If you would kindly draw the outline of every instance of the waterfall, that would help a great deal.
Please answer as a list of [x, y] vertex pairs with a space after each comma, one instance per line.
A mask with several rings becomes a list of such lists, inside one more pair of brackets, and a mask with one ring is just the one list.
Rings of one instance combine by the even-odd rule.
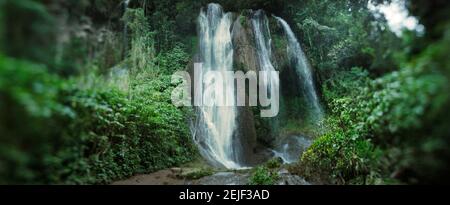
[[[276, 71], [271, 61], [272, 53], [272, 42], [268, 18], [263, 10], [258, 10], [253, 13], [251, 18], [252, 28], [255, 40], [255, 45], [258, 62], [260, 71], [265, 71], [266, 74], [271, 72]], [[277, 90], [279, 90], [279, 75], [269, 75], [271, 76], [264, 75], [263, 79], [259, 79], [265, 84], [269, 97], [271, 94], [271, 88], [273, 87]], [[269, 134], [273, 134], [278, 128], [278, 118], [272, 118], [268, 120], [270, 125], [271, 129]], [[271, 106], [275, 106], [279, 107], [279, 101], [277, 101]]]
[[302, 85], [307, 102], [309, 102], [310, 116], [315, 120], [319, 120], [324, 117], [323, 111], [318, 98], [314, 84], [313, 78], [311, 72], [311, 67], [301, 47], [292, 30], [288, 24], [282, 19], [278, 17], [274, 16], [282, 26], [284, 30], [288, 43], [287, 51], [288, 57], [292, 67], [294, 67], [297, 74]]
[[300, 156], [310, 147], [312, 142], [309, 138], [302, 136], [290, 136], [283, 139], [282, 139], [277, 143], [272, 151], [274, 153], [275, 157], [278, 157], [282, 159], [284, 163], [289, 164], [297, 162]]
[[[234, 146], [236, 142], [232, 139], [235, 134], [236, 128], [237, 106], [207, 106], [201, 105], [196, 107], [197, 118], [195, 124], [193, 136], [199, 148], [202, 155], [211, 162], [217, 165], [233, 169], [240, 168], [240, 146]], [[209, 4], [206, 11], [202, 9], [198, 18], [199, 30], [200, 57], [203, 64], [202, 68], [203, 72], [195, 76], [195, 79], [202, 78], [207, 71], [228, 71], [233, 70], [233, 49], [231, 37], [232, 13], [224, 13], [220, 5], [216, 4]], [[234, 83], [225, 83], [219, 85], [224, 92], [222, 96], [215, 97], [224, 97], [234, 101], [235, 97], [235, 92]], [[212, 86], [211, 84], [198, 85], [199, 80], [194, 80], [197, 81], [196, 89], [202, 85], [202, 90], [206, 90]]]
[[[271, 37], [269, 28], [268, 24], [268, 20], [263, 10], [258, 10], [253, 14], [252, 19], [253, 32], [255, 36], [256, 51], [257, 51], [259, 65], [261, 71], [266, 71], [266, 73], [270, 73], [272, 71], [276, 71], [271, 61]], [[270, 91], [271, 86], [279, 86], [279, 79], [277, 75], [271, 75], [269, 76], [265, 76], [265, 79], [260, 79], [266, 84], [269, 91]], [[276, 106], [278, 105], [273, 105]]]
[[[230, 169], [238, 169], [243, 168], [247, 156], [243, 156], [245, 149], [241, 144], [238, 122], [239, 110], [237, 106], [224, 106], [220, 104], [208, 105], [195, 103], [198, 98], [202, 101], [219, 100], [223, 102], [236, 102], [236, 90], [234, 81], [229, 81], [225, 72], [233, 70], [233, 49], [231, 28], [233, 23], [232, 13], [223, 11], [221, 5], [210, 3], [206, 8], [202, 8], [198, 17], [199, 53], [199, 59], [202, 64], [202, 71], [194, 70], [195, 105], [195, 120], [191, 126], [192, 135], [203, 157], [213, 164]], [[251, 24], [255, 42], [256, 55], [260, 71], [266, 71], [264, 76], [260, 77], [259, 81], [268, 88], [267, 97], [271, 97], [271, 88], [279, 87], [279, 75], [267, 75], [275, 70], [272, 58], [272, 43], [268, 19], [263, 10], [258, 10], [251, 16]], [[307, 100], [311, 105], [309, 109], [314, 116], [322, 118], [323, 113], [315, 90], [310, 66], [298, 42], [287, 23], [280, 18], [275, 17], [284, 28], [288, 42], [288, 57], [292, 67], [297, 73]], [[205, 79], [210, 71], [222, 73], [226, 79], [209, 81]], [[203, 96], [203, 91], [215, 90], [213, 96]]]

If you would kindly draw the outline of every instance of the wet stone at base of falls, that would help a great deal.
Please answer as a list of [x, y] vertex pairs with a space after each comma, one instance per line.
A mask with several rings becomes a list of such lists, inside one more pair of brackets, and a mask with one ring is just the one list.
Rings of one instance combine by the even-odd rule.
[[[230, 172], [219, 172], [210, 176], [204, 177], [192, 183], [198, 185], [249, 185], [250, 181], [251, 174], [247, 172], [248, 173]], [[273, 185], [311, 185], [306, 180], [299, 176], [291, 174], [285, 169], [282, 169], [277, 172], [279, 177]]]
[[247, 185], [249, 182], [250, 174], [246, 173], [244, 174], [232, 172], [220, 172], [213, 175], [205, 177], [195, 182], [195, 184], [204, 185]]
[[278, 157], [281, 158], [284, 163], [289, 164], [297, 162], [300, 158], [303, 152], [305, 152], [307, 149], [312, 143], [311, 139], [308, 139], [310, 138], [303, 136], [293, 135], [291, 136], [287, 136], [280, 138], [282, 139], [277, 139], [276, 145], [272, 151], [274, 153], [274, 157]]

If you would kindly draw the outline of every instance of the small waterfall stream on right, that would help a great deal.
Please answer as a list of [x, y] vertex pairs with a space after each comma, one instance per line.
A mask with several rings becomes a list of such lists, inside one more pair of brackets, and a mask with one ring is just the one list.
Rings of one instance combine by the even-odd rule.
[[[324, 114], [315, 86], [311, 66], [305, 54], [302, 49], [300, 44], [288, 23], [280, 17], [273, 16], [283, 29], [287, 43], [287, 56], [289, 64], [289, 68], [294, 70], [298, 77], [298, 82], [302, 91], [306, 103], [308, 116], [307, 114], [308, 121], [313, 123], [316, 128], [319, 129], [318, 125], [323, 118]], [[296, 135], [282, 136], [278, 136], [277, 142], [276, 142], [272, 151], [276, 157], [278, 157], [282, 159], [284, 163], [294, 163], [298, 160], [302, 153], [306, 151], [308, 147], [312, 144], [312, 140], [307, 136], [300, 135]]]
[[282, 27], [283, 27], [288, 44], [287, 47], [287, 53], [291, 67], [293, 67], [300, 79], [299, 80], [302, 85], [305, 97], [306, 97], [309, 104], [309, 117], [316, 121], [320, 121], [324, 115], [322, 107], [321, 107], [314, 83], [311, 66], [302, 49], [296, 37], [288, 23], [286, 21], [279, 17], [274, 16]]
[[[278, 17], [274, 17], [283, 28], [287, 42], [287, 55], [289, 62], [289, 69], [294, 69], [297, 74], [299, 83], [304, 94], [303, 95], [307, 100], [308, 104], [307, 106], [310, 120], [315, 123], [319, 122], [323, 117], [323, 111], [318, 98], [314, 84], [311, 67], [297, 39], [288, 24], [282, 19]], [[269, 22], [265, 13], [263, 10], [254, 11], [251, 19], [253, 32], [255, 37], [255, 43], [256, 51], [261, 72], [262, 71], [275, 71], [274, 64], [271, 59], [272, 55], [272, 40], [269, 26]], [[311, 139], [305, 136], [299, 135], [293, 135], [291, 136], [278, 136], [273, 149], [274, 156], [282, 159], [284, 163], [293, 163], [297, 161], [299, 157], [311, 144]], [[269, 80], [269, 86], [279, 86], [279, 84], [271, 85]], [[277, 79], [270, 82], [279, 82], [279, 79]]]

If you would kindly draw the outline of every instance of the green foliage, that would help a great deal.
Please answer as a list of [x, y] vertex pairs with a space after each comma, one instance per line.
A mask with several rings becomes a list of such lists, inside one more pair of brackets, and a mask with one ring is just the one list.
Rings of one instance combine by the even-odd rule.
[[[47, 146], [35, 147], [35, 145], [46, 141], [50, 141], [55, 134], [53, 127], [57, 120], [52, 119], [52, 115], [66, 115], [70, 116], [70, 111], [65, 109], [59, 104], [55, 102], [58, 97], [58, 88], [61, 84], [56, 77], [48, 74], [45, 69], [44, 66], [23, 61], [19, 61], [0, 56], [0, 132], [0, 174], [0, 183], [30, 181], [42, 177], [32, 169], [39, 168], [35, 163], [37, 158], [42, 157], [42, 155], [49, 147]], [[42, 134], [40, 138], [35, 136]]]
[[247, 25], [247, 21], [246, 18], [247, 20], [246, 16], [245, 16], [241, 14], [239, 17], [239, 21], [242, 26], [246, 26]]
[[251, 174], [249, 185], [274, 185], [277, 180], [278, 180], [279, 176], [277, 172], [269, 169], [269, 168], [262, 166], [258, 167], [256, 167], [253, 171], [252, 176]]
[[163, 52], [159, 54], [156, 58], [158, 70], [157, 72], [161, 74], [165, 74], [167, 75], [172, 74], [179, 70], [184, 70], [189, 62], [190, 60], [190, 56], [186, 53], [182, 47], [182, 45], [177, 45], [172, 49], [166, 52]]
[[143, 9], [128, 9], [124, 16], [123, 21], [126, 22], [132, 33], [131, 50], [130, 48], [129, 59], [131, 62], [131, 73], [133, 77], [138, 73], [144, 70], [154, 73], [154, 68], [155, 48], [154, 33], [150, 31], [149, 25]]
[[[181, 36], [189, 34], [194, 35], [196, 34], [196, 23], [198, 15], [198, 13], [203, 2], [199, 1], [190, 0], [186, 1], [187, 0], [183, 1], [179, 1], [175, 3], [176, 15], [174, 19], [175, 28], [176, 34], [181, 35]], [[173, 14], [173, 12], [169, 11], [169, 14]]]
[[156, 31], [156, 40], [157, 44], [156, 47], [158, 51], [165, 51], [168, 49], [172, 48], [175, 44], [176, 35], [175, 34], [175, 25], [174, 20], [167, 18], [169, 17], [157, 9], [152, 15], [150, 18], [152, 23], [152, 29]]
[[[115, 65], [120, 57], [121, 40], [120, 35], [106, 28], [94, 30], [99, 33], [86, 36], [75, 34], [69, 34], [69, 39], [61, 47], [53, 59], [37, 58], [33, 53], [15, 54], [12, 47], [21, 47], [17, 51], [26, 52], [38, 49], [38, 55], [53, 55], [50, 43], [40, 44], [33, 41], [43, 36], [53, 41], [46, 32], [53, 31], [50, 16], [43, 5], [38, 2], [18, 1], [2, 2], [1, 11], [7, 8], [13, 11], [28, 12], [32, 19], [37, 31], [29, 30], [28, 24], [15, 30], [10, 25], [11, 14], [2, 12], [1, 25], [6, 21], [7, 33], [2, 35], [2, 39], [8, 38], [14, 32], [15, 37], [9, 47], [1, 50], [8, 55], [29, 59], [31, 62], [5, 57], [0, 57], [0, 110], [1, 118], [0, 133], [0, 184], [20, 183], [79, 184], [106, 183], [138, 173], [149, 172], [187, 162], [196, 157], [195, 147], [191, 142], [187, 119], [190, 115], [189, 109], [179, 109], [172, 105], [170, 100], [171, 92], [174, 86], [170, 84], [170, 75], [173, 71], [183, 69], [189, 59], [181, 44], [158, 55], [155, 50], [155, 33], [150, 30], [150, 25], [143, 9], [128, 9], [123, 18], [131, 32], [131, 45], [128, 61], [122, 64], [130, 70], [129, 87], [124, 89], [110, 83], [105, 83], [105, 78], [94, 73], [107, 74], [109, 68]], [[83, 15], [90, 12], [97, 14], [106, 15], [113, 2], [101, 5], [98, 1], [84, 3], [76, 1], [71, 15]], [[73, 77], [69, 80], [48, 73], [46, 67], [66, 76], [82, 73], [81, 77]], [[32, 38], [26, 39], [31, 47], [23, 48], [16, 42], [31, 34], [37, 34]], [[33, 62], [45, 63], [46, 66]]]
[[330, 102], [335, 99], [341, 98], [347, 96], [351, 96], [355, 95], [355, 93], [359, 92], [363, 92], [363, 88], [367, 87], [370, 82], [369, 73], [362, 68], [355, 67], [347, 71], [343, 71], [339, 72], [332, 78], [324, 82], [322, 87], [324, 98], [326, 102]]
[[129, 56], [129, 60], [131, 61], [132, 75], [135, 75], [140, 72], [144, 71], [153, 75], [153, 77], [160, 74], [172, 74], [178, 70], [183, 70], [189, 61], [190, 56], [186, 52], [182, 43], [174, 44], [172, 38], [164, 40], [170, 41], [170, 46], [166, 45], [157, 47], [164, 47], [156, 55], [155, 42], [161, 42], [159, 31], [154, 32], [150, 31], [150, 26], [148, 23], [149, 19], [145, 15], [143, 9], [128, 9], [125, 15], [124, 20], [129, 26], [132, 33], [132, 37], [131, 48]]
[[214, 174], [214, 170], [210, 168], [203, 168], [192, 172], [190, 172], [185, 175], [183, 175], [184, 178], [190, 180], [196, 180], [204, 177], [209, 176]]
[[[91, 1], [68, 1], [63, 3], [57, 2], [50, 7], [49, 4], [43, 1], [25, 0], [5, 0], [0, 2], [0, 24], [4, 27], [0, 33], [0, 51], [8, 56], [44, 64], [48, 67], [49, 71], [65, 76], [76, 75], [87, 72], [85, 69], [87, 64], [96, 64], [101, 72], [106, 73], [104, 72], [122, 59], [120, 55], [122, 42], [118, 41], [119, 34], [112, 32], [114, 25], [102, 26], [99, 28], [93, 22], [100, 16], [95, 16], [95, 14], [103, 13], [106, 17], [108, 8], [116, 7], [121, 2], [117, 1], [106, 1], [101, 0]], [[113, 16], [114, 11], [109, 11], [109, 16]], [[89, 13], [94, 17], [86, 16], [84, 13]], [[106, 3], [101, 6], [99, 2]], [[66, 5], [70, 9], [65, 8]]]
[[[389, 173], [399, 173], [397, 178], [406, 182], [413, 183], [419, 181], [423, 183], [436, 182], [444, 179], [439, 177], [447, 170], [446, 160], [449, 154], [445, 147], [448, 143], [448, 130], [443, 124], [448, 121], [448, 116], [444, 116], [450, 101], [448, 84], [449, 79], [448, 59], [441, 54], [447, 52], [449, 48], [447, 42], [450, 38], [447, 37], [431, 45], [410, 62], [402, 63], [403, 67], [399, 71], [395, 71], [373, 80], [359, 70], [344, 73], [337, 78], [330, 81], [325, 85], [325, 94], [329, 100], [332, 114], [328, 121], [329, 133], [319, 138], [302, 157], [302, 164], [309, 168], [303, 171], [308, 175], [312, 175], [314, 170], [321, 170], [331, 175], [333, 179], [339, 181], [335, 183], [354, 183], [356, 178], [364, 178], [364, 183], [372, 183], [376, 180], [363, 177], [390, 178]], [[397, 148], [404, 150], [400, 154]]]
[[191, 143], [186, 121], [187, 114], [170, 104], [170, 94], [173, 87], [167, 77], [135, 85], [131, 91], [133, 98], [129, 99], [128, 95], [114, 88], [96, 85], [90, 88], [81, 88], [73, 82], [66, 82], [46, 72], [43, 66], [2, 57], [0, 63], [1, 124], [0, 169], [0, 182], [4, 184], [19, 183], [60, 183], [69, 184], [108, 183], [112, 180], [127, 177], [133, 174], [157, 170], [189, 161], [195, 156], [195, 148]]
[[150, 28], [150, 26], [146, 17], [143, 9], [139, 8], [135, 9], [127, 9], [124, 15], [123, 19], [122, 19], [130, 29], [132, 33], [132, 37], [134, 38], [142, 36], [144, 36], [149, 32]]
[[282, 166], [282, 160], [279, 158], [272, 158], [264, 164], [253, 169], [251, 173], [251, 175], [249, 179], [249, 185], [274, 185], [278, 181], [280, 177], [278, 173], [279, 168]]
[[373, 165], [377, 163], [380, 156], [380, 151], [374, 148], [374, 145], [368, 140], [361, 139], [359, 136], [353, 136], [350, 134], [344, 132], [335, 131], [335, 132], [324, 135], [314, 142], [312, 146], [302, 155], [302, 162], [306, 167], [303, 174], [309, 177], [317, 173], [314, 172], [325, 172], [327, 176], [331, 177], [330, 181], [337, 180], [335, 183], [347, 183], [348, 181], [356, 176], [368, 176], [374, 169]]
[[273, 158], [271, 159], [265, 163], [265, 167], [269, 168], [270, 169], [276, 169], [281, 167], [283, 163], [282, 159], [278, 158]]
[[287, 42], [283, 36], [275, 34], [272, 35], [273, 45], [275, 49], [275, 51], [281, 50], [281, 51], [285, 52], [285, 50], [287, 46]]
[[1, 1], [0, 4], [0, 52], [2, 52], [6, 49], [4, 48], [5, 46], [5, 24], [4, 20], [5, 16], [3, 11], [4, 7], [4, 1]]
[[64, 2], [64, 3], [69, 10], [71, 17], [78, 18], [89, 14], [89, 15], [97, 17], [95, 20], [105, 23], [104, 21], [108, 19], [110, 20], [113, 19], [116, 21], [120, 18], [122, 6], [124, 1], [122, 0], [68, 0]]
[[318, 73], [316, 77], [320, 83], [334, 78], [336, 74], [342, 71], [346, 71], [353, 67], [363, 67], [374, 73], [386, 72], [395, 68], [394, 53], [399, 50], [400, 42], [396, 36], [386, 28], [387, 26], [386, 22], [381, 19], [374, 20], [373, 14], [367, 7], [368, 0], [354, 2], [346, 4], [338, 1], [310, 0], [306, 1], [295, 1], [287, 5], [283, 12], [294, 21], [293, 28], [301, 40], [311, 63]]
[[312, 122], [303, 120], [293, 119], [289, 119], [284, 122], [283, 122], [279, 132], [280, 136], [281, 136], [304, 135], [313, 138], [315, 138], [323, 134], [324, 130], [322, 127], [323, 122], [318, 122], [316, 121]]
[[53, 40], [56, 37], [54, 28], [55, 28], [54, 20], [48, 12], [46, 7], [38, 1], [28, 0], [5, 0], [0, 3], [0, 12], [2, 17], [0, 23], [3, 27], [1, 33], [1, 51], [6, 54], [18, 58], [23, 58], [32, 60], [40, 63], [53, 64], [55, 51]]

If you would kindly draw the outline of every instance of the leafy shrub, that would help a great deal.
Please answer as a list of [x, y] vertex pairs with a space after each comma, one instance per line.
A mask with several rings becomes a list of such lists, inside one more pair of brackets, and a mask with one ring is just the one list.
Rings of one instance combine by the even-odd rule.
[[265, 167], [266, 167], [270, 169], [276, 169], [281, 167], [283, 163], [282, 159], [280, 158], [273, 158], [271, 159], [265, 163]]
[[357, 137], [352, 137], [340, 132], [334, 132], [323, 136], [316, 140], [313, 144], [302, 156], [302, 164], [310, 167], [305, 169], [303, 174], [310, 176], [314, 175], [314, 172], [324, 172], [323, 174], [332, 178], [325, 180], [334, 181], [336, 183], [345, 183], [357, 176], [365, 176], [370, 174], [378, 160], [380, 156], [380, 151], [374, 148], [374, 145], [368, 140], [361, 139]]
[[369, 73], [362, 68], [358, 67], [354, 67], [347, 71], [343, 71], [336, 73], [334, 77], [327, 80], [322, 86], [323, 94], [326, 102], [331, 102], [332, 100], [341, 98], [347, 96], [351, 96], [357, 94], [357, 92], [361, 92], [369, 83], [371, 79], [369, 77]]
[[53, 63], [55, 52], [54, 40], [56, 36], [55, 28], [55, 21], [41, 1], [25, 0], [6, 0], [0, 2], [0, 13], [2, 13], [0, 20], [3, 27], [0, 33], [2, 42], [0, 42], [1, 47], [0, 48], [3, 53], [16, 58], [23, 58], [35, 61], [40, 63], [51, 64]]
[[34, 170], [39, 168], [37, 160], [42, 158], [45, 153], [52, 147], [48, 144], [44, 146], [38, 146], [49, 141], [54, 137], [58, 135], [58, 124], [62, 126], [63, 122], [51, 117], [57, 115], [71, 117], [70, 110], [66, 110], [61, 104], [57, 103], [59, 88], [62, 84], [57, 77], [47, 73], [44, 66], [23, 61], [20, 61], [0, 56], [0, 132], [0, 175], [0, 183], [29, 181], [42, 177]]
[[[444, 148], [448, 143], [448, 128], [443, 127], [448, 116], [443, 116], [449, 103], [448, 79], [448, 59], [441, 54], [449, 50], [447, 42], [449, 38], [445, 38], [441, 42], [431, 45], [411, 62], [403, 63], [403, 68], [373, 80], [368, 80], [366, 76], [356, 82], [352, 76], [346, 76], [337, 79], [337, 84], [330, 83], [332, 89], [325, 88], [332, 115], [328, 120], [329, 132], [318, 139], [302, 157], [302, 163], [305, 167], [306, 175], [312, 175], [314, 170], [322, 170], [340, 183], [354, 183], [355, 179], [367, 176], [389, 178], [391, 173], [397, 173], [396, 177], [407, 182], [414, 183], [419, 177], [424, 182], [437, 181], [448, 168], [445, 164], [446, 158], [449, 154]], [[393, 147], [399, 147], [405, 151], [399, 153]], [[426, 174], [431, 166], [434, 174]], [[358, 77], [360, 72], [352, 74]]]
[[277, 181], [279, 177], [277, 172], [273, 171], [272, 172], [269, 168], [262, 166], [255, 168], [250, 178], [250, 180], [249, 184], [252, 185], [274, 185], [276, 181]]
[[190, 58], [188, 54], [183, 49], [181, 44], [178, 44], [172, 49], [166, 52], [163, 52], [158, 55], [156, 59], [159, 73], [169, 75], [173, 74], [176, 71], [185, 69], [186, 66], [189, 62]]
[[144, 70], [156, 73], [154, 69], [155, 45], [155, 41], [154, 39], [155, 33], [150, 30], [150, 28], [147, 17], [146, 17], [143, 9], [127, 9], [124, 15], [123, 20], [131, 30], [131, 47], [129, 53], [129, 59], [131, 62], [131, 73], [134, 77], [140, 72]]
[[170, 94], [172, 87], [169, 80], [163, 77], [159, 80], [154, 80], [134, 86], [129, 95], [114, 88], [102, 86], [94, 86], [90, 88], [80, 88], [75, 81], [64, 81], [53, 75], [48, 74], [43, 66], [7, 58], [1, 56], [0, 61], [1, 133], [0, 142], [0, 183], [52, 183], [75, 184], [108, 183], [112, 180], [127, 177], [133, 174], [152, 171], [186, 162], [195, 157], [195, 146], [191, 144], [190, 134], [186, 122], [187, 114], [170, 104]]

